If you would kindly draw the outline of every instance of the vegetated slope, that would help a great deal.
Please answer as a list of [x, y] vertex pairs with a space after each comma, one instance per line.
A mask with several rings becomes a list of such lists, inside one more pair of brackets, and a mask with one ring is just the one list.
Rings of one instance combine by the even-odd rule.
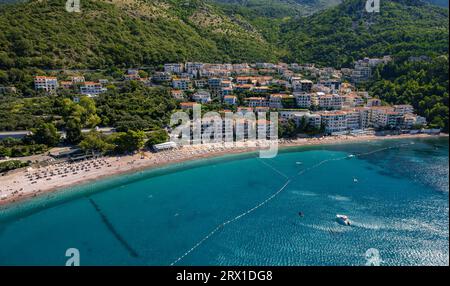
[[291, 52], [291, 60], [302, 62], [314, 62], [319, 64], [335, 66], [347, 66], [355, 60], [368, 56], [392, 55], [403, 58], [412, 55], [426, 55], [435, 56], [448, 53], [449, 28], [448, 23], [448, 10], [416, 0], [381, 1], [380, 13], [367, 13], [365, 9], [365, 0], [345, 0], [342, 4], [330, 9], [316, 13], [310, 17], [288, 21], [280, 28], [281, 38], [280, 42]]
[[193, 1], [169, 0], [165, 1], [121, 0], [104, 1], [82, 0], [81, 13], [70, 13], [65, 10], [65, 0], [43, 0], [0, 7], [0, 25], [2, 29], [0, 36], [0, 69], [35, 67], [50, 69], [55, 68], [95, 68], [111, 66], [131, 66], [157, 64], [167, 62], [190, 60], [211, 61], [233, 61], [276, 60], [277, 50], [270, 44], [242, 17], [236, 16], [232, 19], [214, 6], [201, 1]]

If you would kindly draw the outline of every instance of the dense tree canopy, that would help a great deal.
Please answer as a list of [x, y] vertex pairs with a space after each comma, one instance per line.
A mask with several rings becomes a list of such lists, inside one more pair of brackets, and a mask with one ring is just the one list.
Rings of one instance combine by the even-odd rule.
[[349, 66], [354, 61], [367, 56], [372, 57], [391, 55], [397, 58], [405, 58], [422, 55], [435, 56], [448, 53], [449, 33], [448, 16], [448, 10], [427, 4], [417, 0], [381, 1], [380, 13], [365, 13], [365, 0], [345, 0], [341, 5], [315, 14], [310, 17], [289, 21], [281, 24], [280, 43], [290, 50], [290, 54], [286, 59], [301, 62], [307, 62], [336, 67]]
[[448, 76], [449, 62], [447, 56], [442, 56], [429, 60], [425, 60], [417, 62], [409, 61], [394, 61], [384, 66], [380, 66], [376, 73], [377, 77], [368, 85], [371, 92], [387, 102], [394, 104], [400, 104], [407, 103], [412, 104], [419, 114], [426, 117], [431, 126], [442, 128], [448, 132], [449, 124], [449, 81]]

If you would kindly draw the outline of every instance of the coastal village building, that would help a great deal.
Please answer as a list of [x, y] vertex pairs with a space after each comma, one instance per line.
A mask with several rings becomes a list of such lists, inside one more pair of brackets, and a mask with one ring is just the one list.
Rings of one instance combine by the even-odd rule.
[[425, 118], [423, 117], [412, 114], [405, 114], [403, 117], [402, 128], [409, 129], [413, 128], [417, 126], [422, 127], [427, 123]]
[[271, 94], [269, 98], [269, 107], [275, 109], [280, 109], [284, 107], [283, 101], [284, 102], [288, 102], [286, 101], [293, 99], [291, 100], [295, 101], [295, 99], [293, 95], [285, 94]]
[[414, 111], [413, 107], [410, 105], [394, 105], [393, 107], [395, 112], [397, 112], [403, 115], [408, 113], [412, 114]]
[[124, 80], [139, 80], [140, 78], [139, 74], [139, 70], [137, 69], [129, 69], [128, 68], [126, 76], [125, 74], [124, 76]]
[[300, 108], [305, 108], [309, 109], [313, 103], [312, 94], [310, 93], [294, 93], [294, 95], [296, 99], [297, 106]]
[[222, 83], [223, 79], [221, 78], [213, 77], [215, 78], [209, 78], [208, 81], [208, 85], [210, 89], [218, 90], [222, 87]]
[[247, 76], [241, 76], [236, 78], [236, 83], [239, 84], [255, 84], [257, 83], [257, 79], [255, 77]]
[[237, 112], [243, 113], [244, 114], [248, 112], [253, 112], [253, 108], [251, 107], [241, 107], [243, 106], [237, 108]]
[[305, 93], [311, 92], [312, 86], [313, 86], [313, 82], [310, 80], [295, 80], [293, 81], [292, 82], [292, 88], [294, 92], [307, 92]]
[[2, 94], [13, 93], [13, 94], [17, 93], [17, 89], [13, 86], [0, 86], [0, 94]]
[[237, 97], [233, 95], [225, 95], [223, 98], [224, 103], [230, 105], [236, 105], [237, 103]]
[[222, 87], [220, 90], [219, 94], [221, 98], [224, 98], [226, 96], [232, 95], [233, 91], [233, 88], [231, 87]]
[[251, 92], [252, 91], [256, 93], [268, 93], [270, 92], [270, 88], [266, 86], [254, 86], [251, 88]]
[[193, 75], [195, 76], [193, 77], [197, 77], [197, 76], [200, 72], [204, 65], [203, 63], [195, 62], [187, 62], [185, 65], [185, 69], [186, 73]]
[[249, 91], [253, 88], [253, 84], [237, 84], [234, 86], [234, 90], [239, 91], [237, 92], [244, 91]]
[[184, 69], [184, 64], [180, 63], [166, 63], [168, 64], [164, 64], [164, 72], [172, 73], [173, 74], [179, 74], [183, 73]]
[[170, 73], [168, 72], [155, 72], [152, 77], [152, 80], [156, 82], [166, 82], [171, 80], [172, 78]]
[[381, 106], [381, 100], [377, 98], [371, 98], [367, 100], [367, 102], [366, 106], [371, 107], [377, 106]]
[[72, 81], [74, 83], [81, 83], [85, 82], [85, 77], [83, 76], [71, 76], [69, 77], [70, 81]]
[[289, 120], [293, 120], [298, 127], [300, 125], [303, 118], [308, 122], [308, 124], [314, 128], [319, 129], [321, 125], [321, 117], [319, 114], [315, 113], [311, 113], [310, 111], [304, 110], [279, 110], [280, 123], [282, 124], [286, 124]]
[[190, 79], [188, 78], [174, 78], [172, 81], [172, 87], [176, 89], [185, 90], [186, 90], [190, 89], [191, 83]]
[[56, 90], [58, 86], [58, 82], [56, 77], [44, 76], [35, 76], [34, 81], [35, 90], [44, 90], [47, 92], [55, 91]]
[[372, 75], [372, 69], [378, 65], [381, 64], [385, 64], [392, 60], [393, 59], [389, 56], [385, 56], [381, 59], [375, 58], [365, 58], [361, 60], [356, 61], [351, 76], [352, 81], [356, 83], [362, 82], [366, 81], [370, 79]]
[[265, 97], [250, 97], [246, 99], [248, 106], [253, 108], [258, 107], [265, 107], [269, 106], [268, 102]]
[[337, 110], [342, 108], [344, 104], [345, 99], [346, 98], [337, 94], [329, 94], [317, 93], [317, 100], [319, 108], [323, 109], [332, 110]]
[[357, 83], [362, 82], [369, 80], [372, 74], [372, 68], [369, 64], [369, 60], [370, 59], [366, 58], [362, 60], [359, 60], [355, 63], [354, 68], [352, 72], [351, 78], [353, 82]]
[[74, 84], [72, 81], [62, 81], [59, 83], [59, 87], [65, 89], [69, 89], [73, 88]]
[[171, 93], [172, 97], [178, 100], [180, 100], [184, 99], [184, 94], [183, 90], [179, 90], [175, 89], [176, 90], [171, 90]]
[[371, 122], [374, 128], [393, 128], [400, 125], [402, 116], [399, 112], [395, 112], [393, 108], [391, 107], [386, 106], [382, 106], [380, 107], [372, 108], [371, 111]]
[[198, 91], [192, 95], [192, 98], [195, 102], [205, 104], [203, 103], [207, 103], [211, 101], [211, 93], [208, 91], [204, 90], [200, 90]]
[[183, 111], [184, 110], [192, 109], [194, 104], [198, 104], [195, 102], [182, 102], [180, 103], [180, 107]]
[[355, 94], [349, 94], [344, 97], [344, 105], [351, 107], [354, 107], [363, 106], [364, 104], [365, 103], [363, 98]]
[[355, 130], [362, 129], [361, 126], [361, 115], [359, 111], [357, 110], [348, 110], [350, 111], [345, 111], [346, 117], [346, 121], [348, 131], [349, 130]]
[[208, 81], [204, 79], [196, 79], [198, 80], [194, 80], [194, 85], [195, 87], [200, 89], [205, 88], [208, 86]]
[[346, 112], [340, 111], [325, 111], [318, 114], [321, 116], [321, 120], [325, 126], [325, 132], [330, 134], [343, 132], [347, 130], [347, 116]]
[[85, 82], [80, 85], [80, 93], [84, 95], [95, 96], [107, 91], [107, 89], [102, 87], [103, 86], [99, 83], [93, 82]]

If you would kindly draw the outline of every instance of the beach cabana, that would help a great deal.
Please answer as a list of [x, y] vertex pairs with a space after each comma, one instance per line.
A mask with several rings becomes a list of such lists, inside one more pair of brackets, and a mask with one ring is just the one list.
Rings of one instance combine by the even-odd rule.
[[171, 142], [167, 142], [153, 145], [152, 148], [155, 152], [159, 152], [160, 151], [172, 149], [177, 147], [177, 144], [175, 142], [169, 141]]

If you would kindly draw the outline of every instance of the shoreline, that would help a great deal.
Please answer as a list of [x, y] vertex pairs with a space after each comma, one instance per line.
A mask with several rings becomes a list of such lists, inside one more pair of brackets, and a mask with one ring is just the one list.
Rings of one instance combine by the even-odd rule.
[[[220, 144], [193, 145], [181, 147], [173, 150], [154, 153], [148, 151], [135, 154], [117, 157], [103, 157], [98, 159], [69, 164], [64, 164], [60, 167], [53, 165], [32, 170], [23, 168], [0, 178], [0, 207], [5, 207], [41, 196], [80, 185], [84, 185], [110, 177], [128, 174], [151, 169], [155, 169], [174, 164], [228, 155], [255, 152], [261, 149], [256, 146], [250, 146], [251, 142], [238, 142], [235, 147], [225, 148]], [[380, 136], [372, 135], [350, 136], [332, 136], [317, 138], [301, 138], [279, 143], [280, 148], [309, 146], [332, 145], [368, 142], [382, 140], [428, 138], [439, 138], [448, 137], [448, 134], [431, 135], [423, 134], [404, 134], [402, 135]], [[67, 172], [68, 167], [71, 171]]]

